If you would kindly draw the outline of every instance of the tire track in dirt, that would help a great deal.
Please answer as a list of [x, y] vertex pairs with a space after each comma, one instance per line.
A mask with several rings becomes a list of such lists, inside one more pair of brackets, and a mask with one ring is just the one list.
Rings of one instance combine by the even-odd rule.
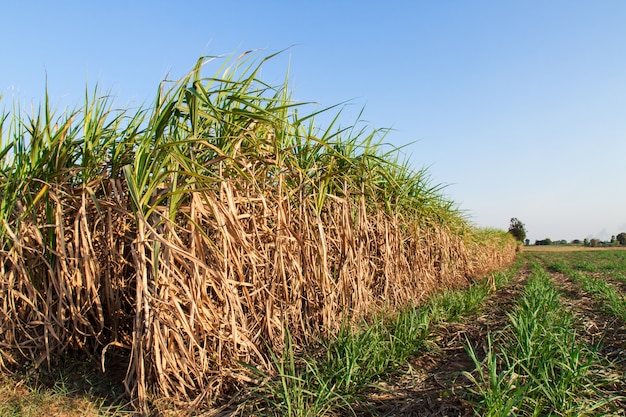
[[467, 388], [473, 386], [461, 372], [474, 370], [474, 364], [464, 348], [469, 342], [481, 356], [486, 352], [486, 342], [487, 334], [504, 328], [508, 323], [507, 312], [511, 310], [529, 275], [530, 271], [527, 261], [511, 281], [491, 295], [484, 304], [479, 314], [465, 318], [462, 322], [442, 323], [435, 328], [427, 346], [427, 352], [409, 360], [409, 365], [401, 374], [385, 382], [378, 384], [365, 394], [365, 400], [355, 410], [357, 416], [413, 416], [432, 417], [436, 416], [461, 417], [474, 415]]

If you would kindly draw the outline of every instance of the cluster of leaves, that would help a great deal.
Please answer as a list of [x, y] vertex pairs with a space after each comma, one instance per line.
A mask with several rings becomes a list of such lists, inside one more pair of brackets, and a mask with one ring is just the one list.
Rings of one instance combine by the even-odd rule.
[[526, 238], [526, 231], [525, 226], [520, 220], [516, 218], [512, 218], [510, 221], [510, 225], [508, 231], [518, 242], [523, 242]]

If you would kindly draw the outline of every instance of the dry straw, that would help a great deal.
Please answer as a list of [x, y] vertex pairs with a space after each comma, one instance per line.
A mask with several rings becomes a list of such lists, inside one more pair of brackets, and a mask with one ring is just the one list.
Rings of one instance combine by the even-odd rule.
[[314, 126], [315, 110], [303, 117], [297, 113], [308, 106], [292, 102], [286, 84], [271, 88], [256, 77], [261, 65], [257, 65], [243, 57], [227, 61], [214, 77], [201, 78], [201, 66], [212, 59], [202, 59], [188, 76], [160, 93], [152, 111], [112, 112], [108, 98], [88, 94], [81, 109], [57, 118], [50, 109], [47, 97], [42, 109], [27, 118], [18, 108], [2, 119], [1, 214], [0, 344], [3, 364], [8, 367], [28, 360], [36, 366], [53, 363], [68, 352], [77, 351], [100, 356], [105, 371], [120, 364], [126, 369], [125, 386], [140, 410], [147, 411], [149, 395], [167, 396], [187, 407], [216, 399], [234, 385], [247, 381], [240, 362], [272, 370], [270, 351], [281, 352], [287, 331], [301, 346], [337, 329], [343, 320], [357, 318], [381, 306], [394, 308], [417, 302], [442, 287], [459, 286], [513, 261], [516, 244], [503, 233], [473, 229], [429, 181], [425, 171], [414, 171], [396, 160], [396, 151], [384, 152], [379, 133], [338, 127], [339, 113], [325, 130]]

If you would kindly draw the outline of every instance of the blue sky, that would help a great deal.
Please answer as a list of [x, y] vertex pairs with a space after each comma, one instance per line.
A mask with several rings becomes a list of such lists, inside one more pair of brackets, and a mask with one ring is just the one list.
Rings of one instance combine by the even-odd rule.
[[418, 1], [363, 2], [334, 0], [314, 2], [272, 1], [205, 2], [199, 1], [56, 1], [7, 2], [3, 7], [0, 28], [0, 89], [6, 109], [15, 97], [25, 109], [42, 101], [47, 76], [50, 98], [59, 108], [80, 106], [87, 81], [116, 96], [119, 107], [130, 107], [152, 102], [161, 79], [182, 77], [202, 55], [238, 54], [250, 49], [262, 49], [258, 57], [290, 48], [263, 70], [264, 81], [282, 83], [288, 67], [294, 99], [327, 106], [348, 101], [342, 120], [349, 125], [364, 107], [363, 122], [377, 128], [393, 128], [385, 140], [403, 147], [415, 168], [428, 167], [433, 182], [447, 184], [445, 193], [458, 203], [476, 225], [506, 229], [512, 216], [525, 222], [530, 239], [608, 238], [626, 229], [626, 2], [622, 0]]

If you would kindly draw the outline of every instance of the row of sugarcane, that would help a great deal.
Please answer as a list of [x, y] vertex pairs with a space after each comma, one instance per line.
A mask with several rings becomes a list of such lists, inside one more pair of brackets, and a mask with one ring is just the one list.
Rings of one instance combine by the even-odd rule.
[[301, 347], [335, 331], [346, 320], [359, 319], [378, 307], [395, 308], [418, 302], [441, 288], [461, 285], [512, 262], [516, 245], [504, 232], [472, 228], [424, 170], [415, 170], [399, 159], [400, 152], [384, 144], [384, 131], [341, 126], [340, 109], [323, 130], [316, 125], [316, 118], [327, 116], [334, 108], [319, 110], [292, 100], [287, 81], [278, 87], [265, 84], [258, 75], [263, 63], [245, 56], [225, 60], [213, 77], [203, 77], [202, 66], [218, 58], [202, 58], [188, 76], [176, 83], [163, 83], [152, 107], [133, 111], [113, 109], [111, 97], [87, 90], [83, 106], [58, 116], [51, 108], [47, 94], [41, 108], [28, 115], [17, 106], [0, 118], [0, 222], [0, 356], [1, 366], [50, 366], [70, 351], [100, 356], [104, 372], [122, 366], [126, 388], [139, 410], [147, 411], [150, 395], [166, 396], [184, 405], [212, 401], [247, 380], [242, 363], [271, 370], [270, 352], [281, 352], [287, 332]]

